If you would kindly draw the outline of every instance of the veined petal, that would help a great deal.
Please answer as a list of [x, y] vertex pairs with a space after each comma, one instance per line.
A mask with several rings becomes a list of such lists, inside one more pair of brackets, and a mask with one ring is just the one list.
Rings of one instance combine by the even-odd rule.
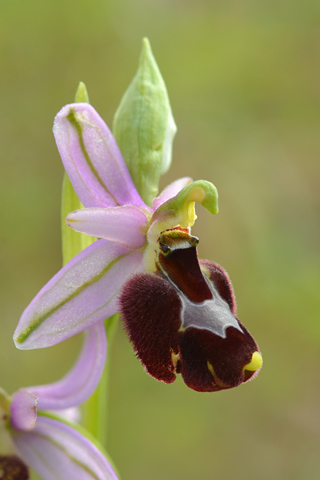
[[146, 235], [148, 224], [148, 220], [146, 215], [140, 208], [133, 206], [117, 206], [119, 207], [99, 208], [90, 208], [78, 210], [69, 214], [66, 218], [67, 224], [75, 230], [86, 234], [112, 241], [129, 248], [138, 249], [144, 246], [146, 242]]
[[124, 282], [134, 273], [142, 269], [142, 253], [133, 251], [112, 242], [102, 239], [88, 247], [73, 259], [54, 276], [38, 294], [23, 313], [14, 335], [14, 340], [18, 348], [23, 349], [41, 348], [54, 345], [88, 328], [94, 324], [109, 317], [118, 311], [117, 300], [119, 292]]
[[11, 426], [15, 429], [23, 431], [33, 430], [37, 417], [37, 396], [31, 392], [26, 389], [21, 389], [13, 395], [12, 402], [10, 406], [10, 420]]
[[117, 480], [117, 476], [108, 461], [98, 448], [89, 440], [68, 424], [63, 422], [58, 419], [39, 415], [36, 426], [32, 432], [12, 432], [13, 440], [23, 460], [33, 468], [38, 473], [41, 478], [48, 480], [76, 479], [79, 480]]
[[65, 106], [56, 116], [53, 130], [60, 155], [73, 186], [84, 206], [91, 207], [111, 206], [129, 204], [140, 206], [145, 206], [138, 193], [131, 178], [120, 151], [112, 134], [105, 123], [91, 105], [84, 103], [76, 103]]
[[107, 347], [107, 343], [104, 322], [99, 322], [85, 332], [85, 338], [82, 350], [75, 364], [72, 368], [61, 380], [51, 384], [32, 387], [28, 387], [28, 391], [34, 394], [38, 397], [38, 410], [51, 410], [66, 409], [70, 407], [78, 405], [86, 400], [93, 392], [98, 384], [105, 364]]
[[185, 187], [189, 185], [193, 181], [191, 177], [183, 177], [173, 182], [166, 187], [160, 194], [160, 195], [153, 200], [153, 210], [155, 210], [162, 204], [171, 198], [175, 196]]

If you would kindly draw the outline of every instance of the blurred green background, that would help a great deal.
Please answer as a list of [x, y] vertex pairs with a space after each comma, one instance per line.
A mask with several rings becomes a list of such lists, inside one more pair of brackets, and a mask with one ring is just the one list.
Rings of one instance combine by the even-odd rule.
[[214, 218], [198, 206], [198, 220], [192, 232], [200, 237], [199, 255], [222, 264], [230, 274], [237, 296], [239, 317], [259, 342], [265, 364], [257, 380], [233, 390], [204, 395], [187, 389], [179, 377], [173, 385], [160, 384], [147, 375], [134, 356], [128, 340], [119, 325], [112, 352], [108, 450], [124, 480], [266, 479], [283, 480], [319, 479], [320, 464], [320, 372], [319, 176], [320, 132], [320, 3], [316, 0], [253, 1], [165, 0], [86, 0], [25, 1], [0, 0], [0, 62], [1, 228], [0, 232], [1, 306], [0, 370], [2, 387], [13, 393], [18, 387], [58, 380], [71, 366], [80, 347], [81, 337], [42, 351], [19, 352], [10, 340], [21, 313], [40, 288], [61, 266], [60, 233], [60, 194], [63, 171], [51, 130], [54, 116], [63, 105], [72, 101], [79, 80], [86, 82], [91, 102], [110, 126], [118, 103], [136, 70], [143, 35], [148, 37], [167, 85], [178, 130], [174, 146], [172, 170], [162, 179], [162, 186], [183, 175], [214, 182], [220, 193], [220, 214]]

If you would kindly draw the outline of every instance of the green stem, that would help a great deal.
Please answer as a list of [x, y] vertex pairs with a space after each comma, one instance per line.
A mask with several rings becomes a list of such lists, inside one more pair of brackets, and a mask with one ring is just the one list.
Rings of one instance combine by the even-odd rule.
[[[107, 359], [100, 382], [96, 390], [88, 400], [82, 405], [83, 419], [82, 424], [104, 447], [106, 446], [107, 432], [108, 391], [109, 383], [110, 360], [111, 346], [118, 322], [118, 313], [105, 321], [105, 325], [108, 345]], [[65, 172], [62, 191], [62, 206], [61, 210], [62, 224], [62, 242], [63, 266], [79, 253], [94, 242], [97, 239], [75, 231], [66, 225], [65, 220], [66, 215], [72, 211], [83, 208], [83, 207], [66, 173]], [[75, 102], [89, 102], [88, 94], [84, 84], [80, 81], [75, 98]]]
[[118, 323], [118, 313], [105, 321], [108, 346], [107, 359], [101, 379], [97, 388], [90, 398], [82, 405], [83, 420], [82, 421], [83, 426], [106, 448], [108, 420], [108, 406], [109, 398], [108, 394], [109, 386], [110, 361], [111, 353], [111, 347]]

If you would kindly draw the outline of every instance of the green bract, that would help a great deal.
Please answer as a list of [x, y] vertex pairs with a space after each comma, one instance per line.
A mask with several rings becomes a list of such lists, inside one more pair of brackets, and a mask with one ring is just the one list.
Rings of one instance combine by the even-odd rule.
[[113, 133], [140, 196], [147, 205], [151, 206], [153, 198], [157, 196], [160, 176], [170, 168], [171, 160], [172, 144], [176, 129], [165, 84], [153, 55], [148, 39], [144, 38], [138, 71], [122, 99], [114, 118], [113, 127]]

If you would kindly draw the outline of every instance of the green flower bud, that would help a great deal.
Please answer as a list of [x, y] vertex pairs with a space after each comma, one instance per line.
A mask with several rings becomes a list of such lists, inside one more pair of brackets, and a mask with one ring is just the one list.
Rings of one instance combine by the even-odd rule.
[[172, 144], [176, 129], [165, 84], [153, 55], [148, 39], [144, 37], [138, 70], [129, 87], [125, 93], [115, 114], [113, 125], [113, 133], [138, 191], [145, 203], [151, 206], [153, 198], [157, 196], [160, 176], [168, 170], [171, 164]]

